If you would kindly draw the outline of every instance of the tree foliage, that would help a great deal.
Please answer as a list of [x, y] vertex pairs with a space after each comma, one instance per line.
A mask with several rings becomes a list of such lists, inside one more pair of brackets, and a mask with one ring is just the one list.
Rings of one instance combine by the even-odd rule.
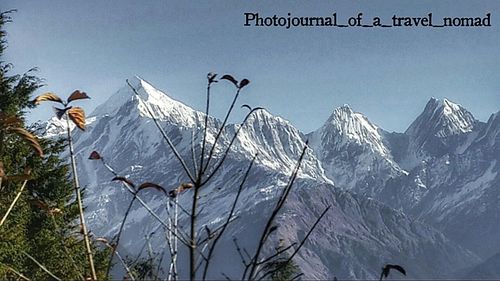
[[[3, 172], [7, 175], [24, 174], [27, 168], [31, 169], [30, 179], [9, 216], [0, 228], [0, 279], [19, 278], [19, 273], [31, 279], [40, 280], [49, 279], [49, 275], [36, 264], [27, 254], [42, 263], [44, 267], [61, 279], [74, 280], [85, 278], [89, 274], [83, 270], [88, 268], [81, 236], [74, 222], [78, 217], [78, 209], [75, 203], [67, 165], [59, 158], [59, 154], [65, 149], [65, 142], [58, 140], [36, 139], [44, 153], [43, 157], [34, 149], [32, 144], [24, 139], [22, 135], [0, 131], [0, 161], [3, 165]], [[35, 90], [41, 87], [42, 80], [34, 75], [35, 69], [31, 69], [22, 75], [10, 74], [13, 68], [12, 64], [4, 62], [4, 52], [7, 45], [4, 27], [10, 20], [10, 12], [2, 12], [0, 16], [0, 113], [5, 116], [11, 116], [20, 120], [19, 128], [29, 131], [25, 123], [25, 114], [35, 105], [29, 101]], [[21, 187], [21, 182], [7, 178], [0, 185], [0, 217], [5, 213]], [[96, 258], [102, 260], [105, 254], [102, 250], [93, 249], [97, 252]]]

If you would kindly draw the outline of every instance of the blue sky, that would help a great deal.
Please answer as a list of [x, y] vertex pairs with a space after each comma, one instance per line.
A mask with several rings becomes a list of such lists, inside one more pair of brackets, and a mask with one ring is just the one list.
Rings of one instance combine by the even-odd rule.
[[[12, 23], [7, 26], [9, 45], [4, 59], [14, 64], [16, 73], [21, 73], [34, 66], [39, 67], [39, 76], [45, 78], [47, 86], [41, 91], [53, 91], [64, 97], [75, 89], [84, 89], [93, 99], [82, 104], [88, 112], [125, 84], [125, 79], [135, 75], [141, 76], [160, 89], [167, 91], [172, 97], [200, 110], [204, 108], [205, 77], [207, 72], [230, 73], [239, 78], [246, 77], [252, 81], [243, 96], [242, 102], [267, 107], [271, 112], [289, 120], [305, 133], [322, 126], [335, 107], [348, 104], [387, 131], [403, 131], [421, 111], [430, 97], [448, 98], [466, 107], [479, 119], [483, 121], [500, 109], [500, 2], [496, 1], [202, 1], [129, 1], [72, 1], [50, 0], [24, 1], [2, 0], [1, 10], [17, 9]], [[314, 16], [328, 16], [335, 11], [343, 22], [362, 11], [366, 19], [379, 16], [388, 23], [393, 15], [420, 17], [432, 12], [436, 22], [443, 17], [482, 17], [491, 12], [491, 28], [395, 28], [387, 29], [306, 27], [287, 30], [275, 27], [244, 27], [244, 12], [257, 12], [263, 16], [281, 15]], [[220, 117], [229, 100], [231, 88], [226, 85], [219, 85], [214, 91], [214, 114]], [[35, 110], [30, 119], [45, 119], [52, 114], [47, 105]]]

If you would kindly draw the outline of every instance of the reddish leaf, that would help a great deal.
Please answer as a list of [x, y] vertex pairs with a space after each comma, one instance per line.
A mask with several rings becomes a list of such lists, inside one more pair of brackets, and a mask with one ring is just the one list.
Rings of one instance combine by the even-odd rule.
[[98, 152], [96, 151], [92, 151], [89, 157], [90, 160], [98, 160], [102, 159], [102, 158]]
[[106, 244], [108, 244], [108, 240], [105, 238], [103, 237], [99, 237], [95, 239], [95, 241], [100, 242]]
[[13, 133], [21, 137], [24, 141], [28, 142], [40, 157], [44, 155], [41, 147], [36, 137], [28, 131], [22, 127], [22, 120], [15, 116], [6, 115], [0, 112], [0, 130], [4, 130], [8, 133]]
[[240, 107], [242, 108], [246, 108], [251, 111], [252, 109], [249, 105], [245, 104], [244, 104]]
[[240, 89], [244, 87], [250, 83], [251, 82], [247, 79], [244, 79], [240, 81], [239, 86]]
[[114, 178], [113, 177], [112, 181], [121, 181], [122, 183], [129, 184], [127, 185], [134, 187], [135, 189], [135, 184], [131, 181], [125, 177], [118, 176]]
[[58, 96], [53, 93], [47, 92], [49, 93], [46, 93], [36, 97], [33, 101], [33, 103], [37, 105], [44, 101], [51, 101], [58, 102], [62, 104], [63, 104], [63, 101]]
[[188, 189], [192, 188], [193, 186], [193, 184], [189, 183], [182, 183], [182, 184], [178, 186], [178, 187], [174, 189], [169, 191], [168, 194], [169, 197], [174, 198], [179, 194]]
[[398, 265], [386, 264], [382, 270], [382, 275], [386, 278], [387, 278], [389, 274], [391, 269], [394, 269], [398, 271], [404, 275], [406, 275], [406, 271], [405, 270], [402, 266]]
[[76, 90], [68, 97], [67, 102], [68, 104], [73, 101], [75, 100], [84, 99], [90, 99], [90, 97], [84, 92], [78, 91], [80, 90]]
[[238, 87], [238, 82], [235, 78], [230, 75], [227, 74], [223, 76], [222, 75], [221, 79], [230, 81], [231, 82], [237, 87]]
[[82, 130], [85, 130], [85, 114], [83, 109], [79, 107], [73, 107], [68, 110], [68, 115], [69, 117], [78, 128]]
[[147, 188], [154, 188], [167, 194], [166, 190], [161, 186], [157, 184], [149, 182], [144, 182], [146, 183], [142, 183], [138, 188], [138, 190], [141, 190]]

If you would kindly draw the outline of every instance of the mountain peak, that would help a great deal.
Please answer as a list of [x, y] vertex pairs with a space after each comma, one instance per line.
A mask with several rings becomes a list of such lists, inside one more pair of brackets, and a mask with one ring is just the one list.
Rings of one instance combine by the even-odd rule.
[[453, 102], [445, 98], [441, 100], [432, 97], [427, 103], [424, 110], [410, 126], [405, 132], [407, 135], [414, 136], [423, 135], [428, 136], [429, 134], [440, 138], [470, 132], [476, 124], [477, 121], [470, 112], [460, 105]]
[[[114, 115], [123, 110], [129, 114], [131, 110], [137, 110], [138, 115], [145, 117], [150, 117], [150, 110], [154, 117], [163, 120], [170, 120], [190, 127], [195, 125], [197, 117], [203, 115], [203, 113], [198, 112], [182, 103], [173, 99], [166, 93], [157, 89], [150, 83], [138, 76], [134, 76], [126, 80], [128, 82], [119, 90], [115, 93], [105, 102], [96, 108], [91, 115], [96, 116]], [[137, 98], [136, 93], [140, 96], [140, 100]], [[131, 90], [131, 86], [136, 90]]]
[[350, 106], [344, 103], [344, 105], [335, 109], [327, 121], [325, 125], [330, 124], [338, 127], [338, 129], [347, 133], [352, 134], [358, 132], [361, 128], [365, 128], [371, 131], [377, 131], [378, 127], [369, 121], [362, 113], [354, 112]]
[[372, 149], [383, 155], [388, 155], [389, 153], [387, 149], [382, 142], [382, 137], [377, 126], [370, 121], [363, 114], [353, 111], [349, 105], [343, 105], [343, 106], [336, 108], [323, 126], [312, 134], [314, 140], [324, 143], [334, 141], [326, 146], [334, 146], [338, 148], [353, 142], [362, 145], [366, 145]]

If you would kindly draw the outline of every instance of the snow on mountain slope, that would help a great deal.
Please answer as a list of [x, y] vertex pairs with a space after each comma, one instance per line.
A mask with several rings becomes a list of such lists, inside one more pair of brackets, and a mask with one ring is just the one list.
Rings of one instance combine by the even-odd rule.
[[[259, 153], [259, 161], [273, 170], [282, 171], [287, 168], [294, 166], [305, 144], [305, 140], [302, 134], [286, 120], [279, 117], [274, 116], [266, 110], [258, 110], [249, 118], [247, 123], [243, 127], [238, 135], [234, 150], [245, 156], [253, 155]], [[303, 169], [300, 171], [299, 176], [306, 177], [313, 179], [320, 179], [326, 182], [332, 183], [330, 179], [325, 175], [320, 163], [309, 149], [304, 160]], [[227, 129], [227, 136], [232, 136], [240, 125], [229, 125]]]
[[[497, 235], [500, 230], [497, 222], [500, 217], [500, 207], [498, 203], [500, 196], [500, 140], [499, 136], [500, 120], [497, 113], [492, 115], [486, 124], [482, 124], [468, 134], [474, 137], [465, 150], [461, 153], [454, 152], [426, 161], [426, 175], [425, 184], [429, 186], [429, 192], [410, 213], [417, 214], [443, 231], [456, 241], [482, 256], [487, 257], [500, 251], [500, 240]], [[452, 138], [447, 145], [456, 146]], [[418, 166], [415, 170], [422, 168]]]
[[308, 135], [311, 145], [317, 158], [322, 162], [326, 175], [332, 179], [339, 186], [350, 189], [356, 192], [373, 196], [378, 193], [377, 187], [384, 186], [388, 179], [405, 173], [394, 160], [389, 149], [385, 144], [383, 138], [383, 131], [361, 114], [354, 112], [349, 106], [345, 105], [334, 110], [332, 114], [322, 127]]
[[[253, 155], [258, 152], [258, 158], [241, 197], [239, 219], [232, 224], [216, 261], [227, 274], [237, 274], [239, 259], [230, 238], [237, 235], [251, 250], [266, 214], [280, 190], [285, 185], [307, 138], [311, 144], [302, 163], [298, 181], [285, 210], [279, 219], [279, 229], [276, 236], [291, 242], [301, 238], [313, 219], [327, 205], [332, 204], [333, 208], [297, 258], [307, 278], [375, 278], [382, 263], [402, 263], [409, 269], [411, 278], [458, 277], [451, 273], [478, 263], [478, 259], [470, 250], [484, 258], [500, 252], [499, 224], [500, 208], [500, 113], [493, 114], [487, 123], [479, 122], [464, 108], [450, 101], [431, 99], [421, 114], [404, 133], [388, 133], [370, 122], [366, 117], [346, 106], [336, 109], [322, 127], [306, 136], [287, 121], [264, 110], [255, 112], [241, 130], [226, 160], [217, 174], [202, 193], [201, 205], [206, 207], [206, 216], [200, 217], [200, 225], [215, 227], [223, 219], [244, 171]], [[189, 180], [158, 131], [146, 108], [150, 108], [190, 168], [194, 168], [191, 144], [196, 155], [200, 154], [204, 114], [172, 99], [142, 79], [135, 77], [129, 80], [141, 96], [141, 102], [126, 85], [89, 115], [86, 132], [73, 130], [82, 185], [87, 186], [85, 201], [92, 231], [97, 235], [114, 236], [131, 196], [119, 184], [109, 182], [113, 176], [97, 162], [86, 159], [92, 150], [97, 150], [122, 175], [129, 177], [137, 183], [148, 181], [159, 183], [169, 189]], [[143, 245], [139, 242], [157, 226], [140, 205], [134, 205], [121, 248], [126, 253], [137, 253]], [[216, 147], [212, 165], [216, 164], [239, 125], [230, 124], [225, 127]], [[158, 213], [164, 214], [164, 196], [153, 191], [144, 191], [143, 196]], [[43, 125], [46, 137], [55, 137], [65, 130], [65, 122], [54, 119]], [[212, 146], [221, 121], [209, 116], [208, 144], [206, 154]], [[180, 202], [188, 207], [189, 192]], [[208, 274], [214, 278], [221, 278], [219, 271]], [[160, 239], [153, 241], [160, 249], [164, 241]], [[433, 256], [432, 264], [427, 260]]]
[[410, 138], [409, 149], [409, 157], [414, 157], [417, 159], [423, 159], [427, 156], [441, 156], [447, 153], [450, 149], [447, 144], [446, 138], [460, 135], [471, 132], [478, 123], [471, 113], [461, 106], [446, 99], [440, 100], [431, 98], [425, 107], [425, 109], [409, 127], [405, 133]]

